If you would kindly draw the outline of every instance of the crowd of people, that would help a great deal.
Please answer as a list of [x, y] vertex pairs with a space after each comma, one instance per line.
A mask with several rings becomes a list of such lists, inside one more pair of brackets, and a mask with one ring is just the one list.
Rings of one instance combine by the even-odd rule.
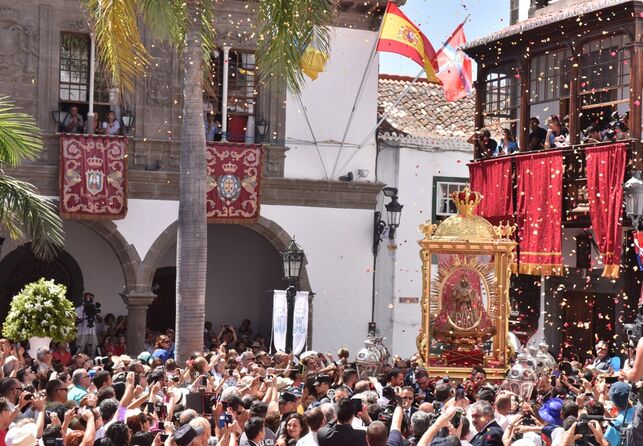
[[[101, 352], [101, 356], [70, 352], [66, 345], [39, 349], [32, 359], [21, 344], [0, 338], [0, 446], [64, 445], [199, 446], [214, 444], [229, 446], [459, 446], [569, 446], [574, 445], [619, 446], [627, 425], [634, 420], [635, 411], [631, 383], [643, 375], [643, 340], [634, 366], [622, 371], [619, 357], [611, 354], [607, 343], [596, 345], [596, 357], [585, 365], [575, 361], [550, 364], [541, 370], [531, 392], [516, 392], [509, 382], [489, 382], [484, 368], [475, 366], [465, 379], [432, 375], [423, 367], [417, 353], [407, 360], [397, 357], [371, 375], [350, 359], [352, 354], [343, 347], [336, 354], [307, 351], [298, 358], [283, 352], [271, 353], [261, 336], [253, 334], [250, 321], [246, 320], [237, 328], [225, 324], [215, 331], [210, 323], [204, 329], [205, 348], [181, 364], [174, 359], [174, 339], [170, 330], [146, 341], [146, 350], [132, 358], [121, 350]], [[102, 324], [106, 338], [121, 335], [118, 322], [106, 316]]]
[[[568, 128], [569, 116], [565, 116], [562, 120], [556, 115], [550, 115], [547, 120], [547, 129], [541, 127], [538, 117], [531, 117], [529, 121], [529, 130], [526, 150], [538, 150], [570, 146], [570, 137]], [[467, 142], [474, 145], [474, 159], [481, 159], [512, 154], [521, 150], [512, 131], [508, 128], [499, 128], [498, 133], [501, 137], [499, 142], [492, 138], [491, 130], [481, 129], [470, 136]], [[615, 111], [607, 122], [597, 119], [583, 131], [582, 142], [588, 144], [629, 139], [629, 112], [620, 115]]]

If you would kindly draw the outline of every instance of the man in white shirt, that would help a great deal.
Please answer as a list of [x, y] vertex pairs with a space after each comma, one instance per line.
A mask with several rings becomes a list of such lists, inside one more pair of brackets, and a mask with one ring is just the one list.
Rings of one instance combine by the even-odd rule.
[[326, 422], [324, 415], [322, 411], [318, 406], [314, 408], [309, 410], [303, 415], [306, 419], [309, 429], [309, 433], [304, 436], [297, 442], [297, 446], [318, 446], [319, 444], [317, 434], [320, 428], [324, 426]]

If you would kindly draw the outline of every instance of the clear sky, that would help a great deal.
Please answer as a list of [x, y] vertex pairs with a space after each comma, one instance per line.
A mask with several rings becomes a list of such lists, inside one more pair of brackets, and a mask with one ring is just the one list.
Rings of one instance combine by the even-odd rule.
[[[464, 29], [468, 41], [483, 37], [509, 25], [509, 0], [407, 0], [406, 4], [400, 8], [404, 14], [422, 30], [437, 51], [444, 41], [464, 18], [469, 14], [472, 14]], [[380, 73], [416, 76], [421, 67], [403, 56], [390, 53], [380, 53]]]

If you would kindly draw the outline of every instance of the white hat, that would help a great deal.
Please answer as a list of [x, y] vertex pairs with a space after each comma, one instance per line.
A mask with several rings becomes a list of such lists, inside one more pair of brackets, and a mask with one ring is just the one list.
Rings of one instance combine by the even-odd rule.
[[19, 427], [10, 428], [5, 438], [5, 442], [7, 446], [33, 446], [38, 444], [37, 435], [37, 425], [34, 423], [28, 423]]

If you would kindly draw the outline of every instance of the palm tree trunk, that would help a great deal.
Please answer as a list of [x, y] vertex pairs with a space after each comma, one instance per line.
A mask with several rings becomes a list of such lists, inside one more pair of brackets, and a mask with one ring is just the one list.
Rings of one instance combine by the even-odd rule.
[[202, 111], [203, 50], [201, 36], [201, 19], [200, 14], [201, 0], [187, 0], [187, 26], [186, 39], [183, 51], [183, 109], [181, 139], [180, 172], [180, 197], [177, 239], [176, 322], [176, 358], [181, 365], [193, 351], [201, 352], [203, 348], [203, 331], [205, 315], [205, 305], [207, 250], [205, 132]]

